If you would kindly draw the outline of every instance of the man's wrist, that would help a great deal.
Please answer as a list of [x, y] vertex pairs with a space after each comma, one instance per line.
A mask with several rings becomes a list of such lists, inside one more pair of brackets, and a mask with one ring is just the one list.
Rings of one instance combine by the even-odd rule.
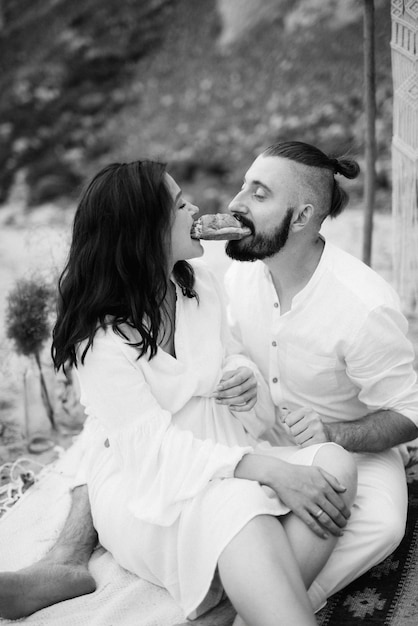
[[329, 442], [338, 443], [338, 425], [333, 423], [328, 423], [323, 425], [326, 437], [327, 438]]

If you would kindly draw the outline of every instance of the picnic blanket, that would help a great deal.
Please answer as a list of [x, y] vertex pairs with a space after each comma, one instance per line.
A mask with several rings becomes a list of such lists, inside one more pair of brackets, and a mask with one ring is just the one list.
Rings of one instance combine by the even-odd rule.
[[[173, 626], [186, 623], [184, 615], [165, 590], [140, 579], [119, 566], [108, 552], [98, 546], [90, 560], [90, 570], [97, 583], [97, 588], [94, 593], [66, 601], [45, 609], [25, 619], [15, 621], [0, 619], [1, 624], [21, 623], [33, 626]], [[78, 441], [56, 462], [50, 466], [35, 484], [26, 491], [22, 497], [0, 521], [0, 570], [14, 571], [31, 564], [41, 558], [55, 542], [67, 516], [71, 504], [70, 485], [79, 463], [81, 448]]]
[[[193, 622], [187, 622], [183, 614], [165, 590], [140, 579], [119, 566], [108, 552], [98, 546], [90, 560], [90, 570], [98, 585], [94, 593], [66, 601], [45, 609], [25, 619], [14, 621], [0, 619], [0, 624], [21, 624], [33, 626], [187, 626], [231, 626], [235, 613], [227, 600], [206, 615]], [[409, 505], [407, 532], [400, 546], [391, 556], [328, 601], [327, 606], [316, 615], [319, 626], [352, 626], [356, 625], [415, 626], [418, 622], [418, 451], [413, 447], [408, 469]], [[67, 516], [71, 501], [69, 488], [79, 463], [81, 447], [77, 441], [59, 460], [50, 466], [0, 521], [0, 570], [16, 570], [31, 564], [41, 558], [55, 542]]]

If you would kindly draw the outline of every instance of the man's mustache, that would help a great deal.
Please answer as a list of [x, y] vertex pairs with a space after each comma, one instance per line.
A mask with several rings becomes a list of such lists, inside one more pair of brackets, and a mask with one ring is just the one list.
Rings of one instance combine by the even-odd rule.
[[253, 223], [244, 216], [239, 216], [239, 217], [235, 215], [236, 218], [240, 221], [242, 225], [248, 227], [251, 231], [253, 233], [255, 232], [255, 228]]

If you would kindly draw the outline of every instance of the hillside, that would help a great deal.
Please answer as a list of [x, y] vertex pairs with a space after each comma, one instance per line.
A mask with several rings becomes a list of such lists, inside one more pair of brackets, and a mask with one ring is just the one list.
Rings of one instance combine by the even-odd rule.
[[[76, 196], [85, 177], [110, 160], [130, 160], [146, 154], [169, 161], [171, 171], [192, 194], [204, 187], [203, 205], [216, 204], [235, 189], [255, 152], [278, 139], [304, 139], [337, 154], [348, 152], [361, 160], [364, 147], [363, 92], [363, 36], [360, 0], [311, 2], [265, 1], [265, 12], [226, 44], [225, 17], [219, 9], [229, 0], [70, 0], [1, 0], [3, 24], [0, 34], [0, 202], [5, 202], [19, 185], [23, 187], [29, 205]], [[382, 209], [388, 202], [390, 183], [390, 151], [392, 112], [392, 84], [390, 60], [390, 2], [376, 0], [376, 46], [378, 98], [378, 177], [381, 193], [378, 197]], [[358, 9], [348, 19], [346, 3]], [[355, 194], [361, 191], [361, 180], [352, 185]]]

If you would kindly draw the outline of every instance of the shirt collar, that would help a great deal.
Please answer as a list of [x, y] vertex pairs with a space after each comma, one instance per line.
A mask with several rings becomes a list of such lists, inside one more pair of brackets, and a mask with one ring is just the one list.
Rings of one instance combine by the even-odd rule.
[[[330, 244], [328, 244], [324, 236], [320, 233], [319, 237], [324, 241], [324, 247], [317, 266], [308, 282], [303, 289], [294, 296], [292, 302], [292, 309], [306, 298], [314, 288], [322, 276], [325, 271], [330, 250]], [[270, 271], [267, 265], [263, 263], [265, 275], [272, 284], [272, 280]]]

